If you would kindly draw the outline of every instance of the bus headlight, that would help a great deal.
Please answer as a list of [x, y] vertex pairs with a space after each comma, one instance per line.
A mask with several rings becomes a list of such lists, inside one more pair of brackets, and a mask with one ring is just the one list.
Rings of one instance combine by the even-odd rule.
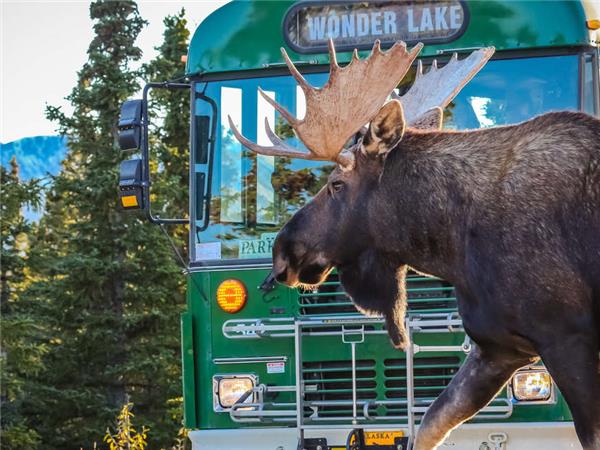
[[534, 370], [525, 370], [517, 372], [513, 377], [511, 384], [512, 393], [515, 400], [522, 402], [543, 401], [548, 401], [552, 399], [553, 389], [552, 380], [548, 372], [543, 369], [536, 369]]
[[240, 400], [242, 404], [253, 403], [255, 396], [252, 390], [256, 385], [256, 376], [248, 374], [247, 375], [215, 375], [213, 378], [213, 404], [215, 411], [222, 411], [231, 408], [234, 404]]

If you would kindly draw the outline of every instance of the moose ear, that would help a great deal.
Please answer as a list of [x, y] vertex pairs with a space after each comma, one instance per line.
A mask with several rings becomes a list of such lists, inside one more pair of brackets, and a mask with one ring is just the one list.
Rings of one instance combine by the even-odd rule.
[[443, 112], [442, 108], [436, 106], [428, 110], [419, 117], [412, 123], [408, 126], [411, 128], [426, 130], [441, 130], [443, 121]]
[[403, 111], [401, 103], [397, 100], [391, 100], [382, 107], [370, 124], [363, 141], [362, 149], [366, 154], [375, 155], [382, 155], [386, 154], [396, 146], [402, 138], [405, 128], [405, 123]]

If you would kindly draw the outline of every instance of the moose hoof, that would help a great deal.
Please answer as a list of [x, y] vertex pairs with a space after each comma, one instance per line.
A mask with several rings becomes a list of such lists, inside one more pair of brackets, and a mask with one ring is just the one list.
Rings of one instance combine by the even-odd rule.
[[390, 335], [391, 344], [397, 349], [402, 351], [406, 351], [410, 345], [410, 341], [406, 333], [404, 332], [399, 332], [399, 333], [392, 335]]

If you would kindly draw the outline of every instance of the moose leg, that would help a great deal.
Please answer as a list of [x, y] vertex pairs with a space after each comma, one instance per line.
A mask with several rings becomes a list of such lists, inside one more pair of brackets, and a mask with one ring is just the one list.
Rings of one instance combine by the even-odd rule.
[[394, 315], [389, 313], [385, 315], [385, 321], [388, 334], [391, 340], [394, 347], [398, 349], [405, 350], [409, 342], [406, 329], [403, 321], [398, 320]]
[[584, 450], [600, 449], [600, 385], [598, 337], [592, 330], [578, 332], [566, 337], [563, 333], [561, 340], [549, 345], [541, 345], [539, 350], [542, 360], [556, 383], [568, 404], [574, 420], [576, 432]]
[[466, 360], [447, 387], [433, 403], [426, 413], [419, 428], [414, 445], [412, 450], [432, 450], [442, 443], [450, 432], [462, 423], [470, 418], [491, 401], [498, 392], [517, 369], [531, 362], [532, 358], [518, 354], [485, 350], [474, 344], [472, 349]]

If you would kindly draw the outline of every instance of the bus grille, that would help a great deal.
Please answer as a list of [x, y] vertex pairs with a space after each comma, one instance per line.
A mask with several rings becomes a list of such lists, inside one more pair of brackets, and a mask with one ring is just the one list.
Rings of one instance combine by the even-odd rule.
[[[303, 362], [304, 395], [305, 407], [304, 413], [307, 420], [340, 420], [352, 417], [352, 374], [351, 361], [329, 361]], [[370, 359], [360, 359], [356, 361], [357, 393], [357, 403], [363, 406], [366, 401], [372, 401], [375, 406], [369, 410], [370, 416], [384, 419], [388, 416], [405, 417], [407, 413], [405, 401], [407, 396], [406, 377], [406, 362], [404, 358], [398, 359], [386, 359], [380, 362]], [[416, 401], [431, 401], [437, 397], [447, 385], [460, 366], [459, 357], [447, 356], [449, 357], [414, 357], [414, 391]]]
[[[460, 361], [458, 357], [415, 357], [414, 362], [414, 391], [415, 399], [433, 401], [449, 383], [460, 366]], [[385, 397], [388, 399], [406, 399], [407, 392], [406, 377], [406, 359], [387, 359], [384, 361], [385, 371]], [[399, 415], [403, 415], [407, 413], [405, 406], [387, 406], [387, 414]]]
[[[428, 277], [409, 271], [407, 278], [407, 284], [408, 310], [415, 312], [453, 312], [457, 310], [454, 287], [445, 281], [438, 278]], [[301, 291], [299, 295], [299, 311], [302, 316], [349, 314], [359, 314], [341, 286], [338, 275], [334, 273], [321, 285], [313, 290]]]
[[[352, 374], [351, 361], [336, 361], [304, 362], [303, 367], [303, 375], [305, 390], [305, 401], [318, 403], [317, 409], [319, 417], [323, 418], [340, 416], [347, 417], [352, 415], [352, 406], [350, 402], [352, 398]], [[356, 360], [357, 400], [373, 400], [377, 398], [376, 364], [374, 360]], [[316, 410], [309, 407], [305, 409], [305, 414], [309, 415]]]

